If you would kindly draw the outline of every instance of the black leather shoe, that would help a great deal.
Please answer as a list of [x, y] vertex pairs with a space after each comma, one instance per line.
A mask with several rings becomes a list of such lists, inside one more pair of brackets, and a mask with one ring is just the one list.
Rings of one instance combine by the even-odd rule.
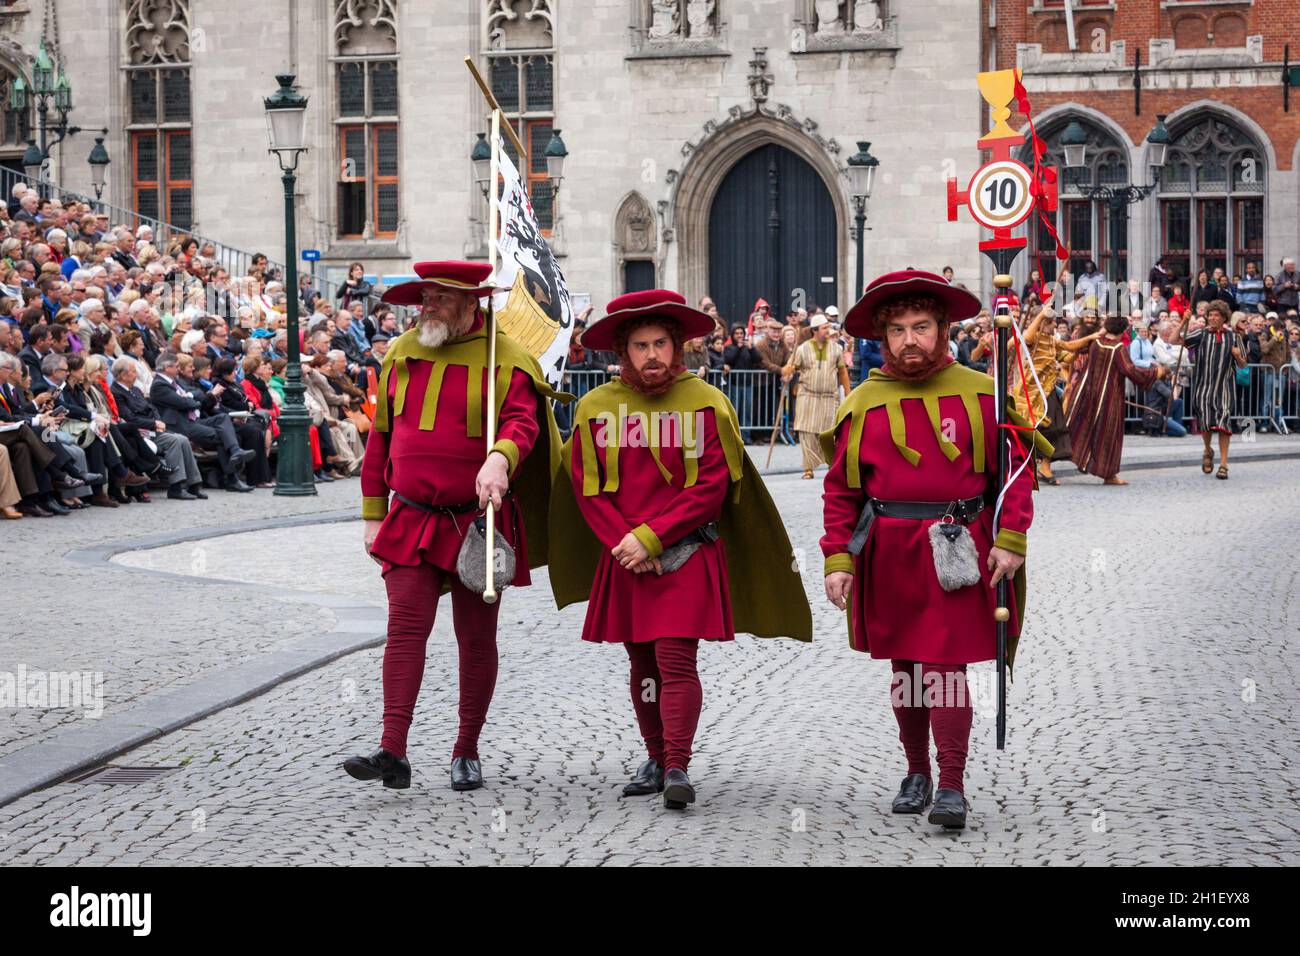
[[41, 507], [57, 516], [65, 516], [71, 514], [71, 509], [68, 508], [51, 498], [48, 498], [42, 502]]
[[204, 492], [202, 483], [196, 483], [196, 484], [189, 486], [187, 490], [194, 498], [207, 500], [209, 496]]
[[236, 476], [232, 476], [225, 481], [224, 486], [224, 490], [231, 492], [245, 493], [250, 492], [254, 489]]
[[450, 775], [452, 789], [458, 791], [466, 791], [478, 789], [483, 786], [483, 780], [480, 760], [463, 757], [455, 757], [452, 761]]
[[919, 773], [906, 776], [902, 782], [898, 795], [893, 799], [892, 812], [898, 814], [920, 814], [932, 801], [934, 794], [933, 784], [930, 777]]
[[639, 767], [631, 782], [624, 787], [622, 793], [626, 797], [651, 795], [664, 791], [664, 772], [661, 766], [653, 759], [646, 759]]
[[323, 469], [319, 469], [314, 472], [313, 477], [317, 483], [326, 483], [333, 482], [335, 479], [325, 473]]
[[81, 479], [65, 475], [60, 475], [54, 482], [55, 487], [62, 490], [75, 490], [82, 487], [86, 487], [87, 483]]
[[695, 791], [686, 772], [680, 769], [672, 768], [667, 771], [664, 778], [664, 806], [669, 809], [684, 809], [689, 804], [695, 802]]
[[179, 483], [169, 486], [167, 494], [168, 499], [177, 500], [197, 500], [196, 496], [188, 491]]
[[91, 472], [79, 476], [80, 480], [86, 485], [91, 486], [97, 485], [101, 483], [105, 480], [105, 475]]
[[959, 830], [964, 828], [969, 805], [962, 794], [954, 789], [946, 788], [939, 788], [935, 794], [934, 805], [929, 816], [929, 823], [941, 825], [946, 829]]
[[382, 779], [385, 788], [404, 789], [410, 787], [411, 771], [407, 758], [397, 758], [382, 748], [367, 756], [355, 756], [347, 758], [343, 763], [343, 769], [354, 778], [362, 780]]

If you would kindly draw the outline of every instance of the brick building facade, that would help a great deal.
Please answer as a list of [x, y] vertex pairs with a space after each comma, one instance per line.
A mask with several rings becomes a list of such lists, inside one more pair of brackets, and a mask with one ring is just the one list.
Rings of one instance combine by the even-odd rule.
[[[1034, 107], [1038, 132], [1049, 144], [1049, 158], [1060, 166], [1061, 200], [1057, 225], [1075, 268], [1092, 257], [1107, 274], [1143, 279], [1160, 256], [1181, 276], [1217, 266], [1238, 274], [1251, 259], [1266, 273], [1276, 272], [1281, 258], [1300, 252], [1300, 204], [1297, 175], [1300, 147], [1300, 91], [1284, 87], [1284, 61], [1300, 59], [1300, 28], [1300, 11], [1293, 0], [1045, 0], [982, 0], [982, 58], [986, 69], [1021, 68]], [[1153, 193], [1121, 210], [1083, 195], [1087, 186], [1155, 183]], [[1065, 169], [1059, 137], [1076, 120], [1088, 137], [1083, 169]], [[1155, 172], [1147, 164], [1146, 138], [1161, 115], [1172, 139], [1165, 167]], [[1040, 261], [1050, 275], [1055, 268], [1043, 237], [1031, 237], [1045, 251]], [[1037, 262], [1032, 256], [1020, 258], [1022, 274]]]

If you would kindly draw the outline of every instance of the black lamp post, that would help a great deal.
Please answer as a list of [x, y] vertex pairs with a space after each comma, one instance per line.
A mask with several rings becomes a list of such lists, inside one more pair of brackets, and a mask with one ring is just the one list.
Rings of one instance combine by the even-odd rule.
[[284, 407], [279, 419], [281, 430], [277, 461], [277, 476], [274, 494], [285, 496], [303, 496], [316, 494], [311, 464], [309, 438], [310, 416], [305, 406], [298, 329], [298, 284], [297, 280], [294, 196], [295, 172], [300, 155], [307, 150], [305, 139], [305, 114], [307, 99], [293, 88], [294, 75], [281, 74], [276, 76], [280, 89], [264, 100], [270, 145], [269, 151], [276, 153], [282, 173], [285, 209], [285, 282], [287, 306], [286, 334], [288, 350]]
[[491, 164], [491, 148], [486, 139], [486, 133], [477, 133], [478, 139], [471, 152], [471, 160], [475, 182], [479, 187], [485, 199], [487, 198]]
[[95, 192], [97, 202], [101, 200], [105, 182], [106, 167], [111, 162], [104, 145], [104, 137], [95, 137], [95, 144], [88, 158], [88, 162], [91, 167], [92, 184]]
[[[1158, 170], [1165, 165], [1171, 136], [1164, 124], [1165, 114], [1159, 114], [1155, 124], [1145, 139], [1148, 145], [1147, 164], [1152, 170], [1152, 181], [1147, 184], [1132, 184], [1121, 186], [1097, 185], [1079, 185], [1079, 194], [1090, 200], [1100, 200], [1107, 203], [1109, 223], [1109, 242], [1111, 253], [1107, 279], [1112, 284], [1119, 282], [1119, 247], [1127, 222], [1127, 207], [1148, 197], [1158, 186]], [[1076, 119], [1071, 121], [1059, 140], [1064, 152], [1067, 167], [1077, 169], [1084, 166], [1086, 154], [1086, 133]]]
[[568, 151], [562, 140], [558, 129], [554, 129], [544, 152], [547, 165], [547, 172], [552, 184], [552, 197], [558, 195]]
[[864, 264], [864, 238], [866, 215], [866, 205], [873, 188], [875, 175], [880, 161], [869, 152], [870, 143], [861, 140], [858, 144], [858, 152], [848, 159], [846, 173], [855, 210], [856, 262], [856, 287], [852, 301], [856, 302], [865, 287]]
[[[25, 173], [34, 184], [41, 178], [52, 148], [68, 136], [83, 131], [80, 127], [68, 126], [68, 115], [73, 107], [72, 88], [62, 67], [58, 67], [57, 76], [42, 37], [32, 67], [32, 81], [29, 92], [36, 98], [39, 144], [30, 138], [22, 159]], [[20, 74], [11, 87], [10, 109], [16, 112], [27, 111], [29, 87]], [[49, 122], [49, 113], [52, 107], [59, 119], [52, 126]], [[107, 128], [101, 131], [107, 135]]]

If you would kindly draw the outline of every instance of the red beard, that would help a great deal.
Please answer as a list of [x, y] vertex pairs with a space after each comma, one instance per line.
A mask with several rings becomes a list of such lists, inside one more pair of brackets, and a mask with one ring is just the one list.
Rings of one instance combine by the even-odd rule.
[[[884, 362], [881, 373], [897, 380], [910, 381], [920, 381], [929, 377], [953, 361], [948, 345], [948, 327], [946, 323], [940, 326], [933, 351], [919, 363], [910, 362], [904, 366], [899, 363], [899, 356], [895, 356], [884, 337], [880, 340]], [[907, 356], [924, 354], [912, 346], [904, 350]]]
[[680, 349], [674, 356], [672, 365], [666, 369], [666, 373], [654, 373], [654, 369], [665, 369], [663, 365], [658, 363], [647, 367], [646, 371], [651, 371], [654, 379], [648, 379], [639, 371], [635, 369], [627, 355], [620, 356], [621, 380], [630, 388], [642, 394], [652, 397], [663, 395], [674, 385], [678, 376], [686, 370]]

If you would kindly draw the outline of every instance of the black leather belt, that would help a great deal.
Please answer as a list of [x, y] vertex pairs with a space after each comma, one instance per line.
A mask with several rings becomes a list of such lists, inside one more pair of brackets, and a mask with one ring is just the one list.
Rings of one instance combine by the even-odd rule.
[[985, 507], [985, 497], [981, 496], [942, 502], [883, 501], [879, 499], [869, 498], [863, 510], [848, 545], [848, 551], [854, 555], [859, 554], [865, 545], [871, 526], [877, 516], [917, 520], [950, 518], [969, 524]]
[[710, 522], [685, 535], [674, 544], [694, 543], [705, 544], [718, 540], [719, 536], [717, 522]]
[[[454, 505], [437, 505], [415, 501], [395, 491], [394, 497], [406, 505], [426, 513], [433, 514], [443, 513], [449, 515], [458, 515], [479, 511], [478, 499]], [[503, 501], [511, 495], [509, 489], [503, 497]]]

